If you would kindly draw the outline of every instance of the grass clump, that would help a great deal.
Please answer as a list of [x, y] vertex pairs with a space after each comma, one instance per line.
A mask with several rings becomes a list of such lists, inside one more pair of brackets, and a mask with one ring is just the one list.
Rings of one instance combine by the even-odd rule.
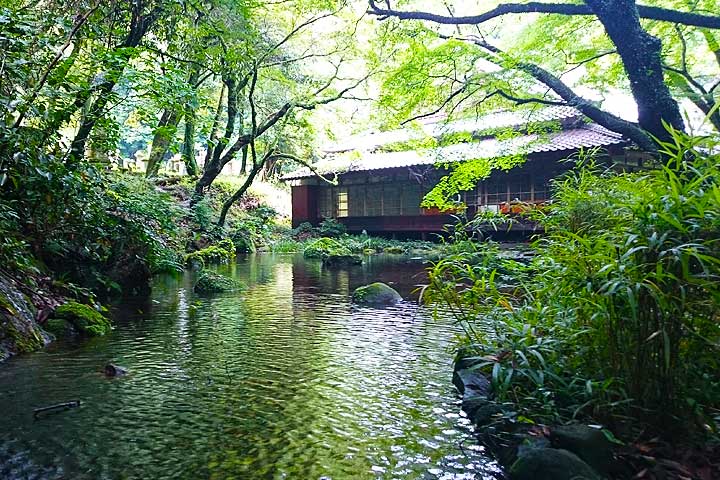
[[[98, 311], [89, 305], [79, 303], [74, 301], [71, 301], [57, 307], [55, 311], [55, 318], [69, 322], [74, 326], [76, 330], [83, 334], [91, 336], [100, 336], [105, 334], [112, 330], [112, 326], [109, 319], [108, 319]], [[57, 322], [50, 326], [60, 328], [60, 324]]]
[[197, 281], [194, 287], [194, 291], [198, 293], [221, 293], [237, 291], [241, 289], [241, 284], [233, 279], [222, 275], [207, 271], [202, 271], [199, 276]]

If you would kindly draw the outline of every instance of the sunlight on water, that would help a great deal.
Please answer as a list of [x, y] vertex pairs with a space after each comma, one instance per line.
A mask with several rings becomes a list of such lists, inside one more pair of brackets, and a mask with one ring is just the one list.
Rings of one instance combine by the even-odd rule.
[[[244, 293], [202, 297], [192, 292], [192, 275], [156, 279], [151, 297], [143, 302], [125, 302], [115, 306], [116, 331], [105, 337], [51, 347], [48, 351], [15, 358], [0, 367], [0, 478], [18, 479], [229, 478], [313, 479], [418, 478], [451, 480], [495, 478], [497, 468], [476, 444], [451, 383], [451, 346], [458, 329], [448, 320], [432, 320], [428, 312], [410, 301], [388, 309], [355, 308], [348, 301], [353, 288], [377, 280], [393, 284], [407, 299], [421, 279], [422, 264], [374, 256], [366, 265], [345, 270], [329, 270], [297, 256], [258, 255], [219, 270], [248, 285]], [[33, 421], [32, 408], [75, 399], [83, 401], [81, 407]], [[108, 360], [129, 368], [129, 376], [107, 380], [99, 371]]]

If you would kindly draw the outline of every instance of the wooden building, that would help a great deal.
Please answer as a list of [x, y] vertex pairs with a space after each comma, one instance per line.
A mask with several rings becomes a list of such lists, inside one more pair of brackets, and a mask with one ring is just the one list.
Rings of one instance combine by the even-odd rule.
[[[640, 160], [635, 160], [624, 150], [628, 143], [622, 136], [585, 120], [576, 110], [568, 107], [551, 107], [532, 113], [530, 117], [503, 111], [477, 120], [445, 123], [428, 121], [420, 130], [401, 130], [354, 137], [326, 151], [327, 160], [316, 164], [317, 171], [326, 176], [338, 178], [337, 185], [328, 184], [306, 167], [282, 177], [292, 185], [292, 222], [294, 227], [303, 222], [318, 223], [324, 218], [333, 218], [344, 224], [350, 232], [421, 234], [440, 231], [453, 220], [449, 213], [420, 207], [423, 196], [432, 189], [446, 172], [444, 164], [472, 159], [522, 154], [528, 158], [523, 164], [507, 172], [497, 171], [459, 198], [468, 206], [467, 213], [470, 218], [479, 210], [512, 212], [515, 206], [544, 203], [550, 200], [550, 180], [572, 167], [573, 163], [561, 161], [584, 149], [600, 149], [604, 158], [614, 163], [639, 165]], [[412, 150], [404, 149], [402, 145], [428, 144], [427, 139], [435, 139], [435, 147]], [[463, 139], [457, 143], [444, 144], [437, 139]], [[519, 223], [513, 228], [532, 229], [532, 225]], [[509, 131], [516, 135], [504, 134], [505, 140], [498, 138], [496, 133]]]

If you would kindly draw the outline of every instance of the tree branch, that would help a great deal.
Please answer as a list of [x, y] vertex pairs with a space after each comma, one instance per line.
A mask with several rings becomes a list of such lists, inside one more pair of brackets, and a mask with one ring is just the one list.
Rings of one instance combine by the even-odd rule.
[[337, 177], [338, 177], [337, 173], [333, 172], [334, 177], [332, 180], [327, 178], [323, 175], [310, 163], [301, 159], [298, 157], [291, 154], [285, 153], [274, 153], [271, 158], [281, 158], [291, 160], [300, 164], [304, 166], [310, 170], [316, 177], [329, 184], [337, 186], [338, 182]]
[[[525, 3], [504, 3], [493, 9], [478, 15], [466, 16], [448, 16], [420, 11], [401, 11], [390, 8], [381, 8], [375, 0], [369, 0], [369, 6], [368, 13], [382, 17], [394, 17], [404, 20], [412, 19], [430, 21], [435, 23], [451, 25], [477, 25], [508, 14], [537, 13], [568, 15], [596, 15], [589, 6], [582, 4], [550, 3], [531, 2]], [[691, 26], [714, 29], [720, 29], [720, 17], [700, 14], [644, 5], [636, 5], [640, 17], [645, 19], [662, 21]]]

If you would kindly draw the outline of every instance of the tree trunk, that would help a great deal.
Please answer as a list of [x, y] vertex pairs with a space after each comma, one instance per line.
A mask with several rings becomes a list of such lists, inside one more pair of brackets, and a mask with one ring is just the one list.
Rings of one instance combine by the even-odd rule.
[[[195, 133], [196, 115], [194, 102], [191, 100], [185, 104], [185, 121], [184, 138], [182, 150], [182, 159], [186, 166], [187, 173], [192, 177], [197, 177], [199, 170], [196, 160], [195, 153]], [[189, 77], [189, 84], [194, 86], [197, 82], [199, 77], [199, 71], [197, 67], [193, 67]]]
[[208, 164], [213, 156], [214, 149], [217, 141], [217, 130], [218, 128], [223, 106], [226, 87], [224, 83], [223, 83], [216, 111], [213, 118], [213, 122], [211, 128], [208, 138], [206, 156], [205, 155], [204, 165]]
[[672, 138], [663, 124], [663, 121], [678, 130], [684, 130], [685, 126], [679, 107], [664, 79], [661, 57], [661, 43], [659, 39], [651, 35], [641, 26], [635, 0], [585, 0], [586, 4], [591, 8], [603, 25], [608, 35], [617, 48], [630, 82], [631, 91], [638, 107], [638, 122], [642, 128], [663, 142]]
[[196, 118], [194, 109], [185, 113], [185, 121], [184, 138], [182, 152], [182, 159], [186, 167], [188, 175], [192, 177], [197, 177], [199, 170], [195, 156], [195, 124]]
[[165, 109], [158, 124], [153, 140], [151, 150], [146, 169], [146, 177], [148, 178], [157, 176], [159, 170], [165, 155], [172, 139], [175, 135], [180, 118], [180, 114], [175, 110], [169, 109]]
[[195, 193], [195, 199], [201, 197], [206, 189], [222, 171], [223, 165], [221, 161], [223, 151], [233, 135], [238, 112], [238, 102], [239, 90], [237, 81], [234, 77], [228, 76], [223, 79], [227, 89], [227, 119], [224, 136], [218, 142], [215, 146], [212, 157], [205, 163], [202, 175], [196, 184]]
[[97, 91], [97, 97], [95, 101], [91, 103], [87, 113], [84, 115], [79, 128], [71, 144], [69, 156], [67, 162], [70, 165], [78, 163], [84, 156], [88, 140], [91, 132], [98, 120], [104, 115], [106, 106], [110, 99], [110, 95], [116, 83], [116, 80], [110, 80], [101, 84]]
[[253, 166], [250, 173], [245, 181], [237, 191], [223, 204], [218, 222], [218, 227], [223, 227], [226, 221], [227, 215], [231, 206], [241, 198], [252, 184], [257, 175], [263, 168], [264, 162], [262, 162], [258, 165]]

